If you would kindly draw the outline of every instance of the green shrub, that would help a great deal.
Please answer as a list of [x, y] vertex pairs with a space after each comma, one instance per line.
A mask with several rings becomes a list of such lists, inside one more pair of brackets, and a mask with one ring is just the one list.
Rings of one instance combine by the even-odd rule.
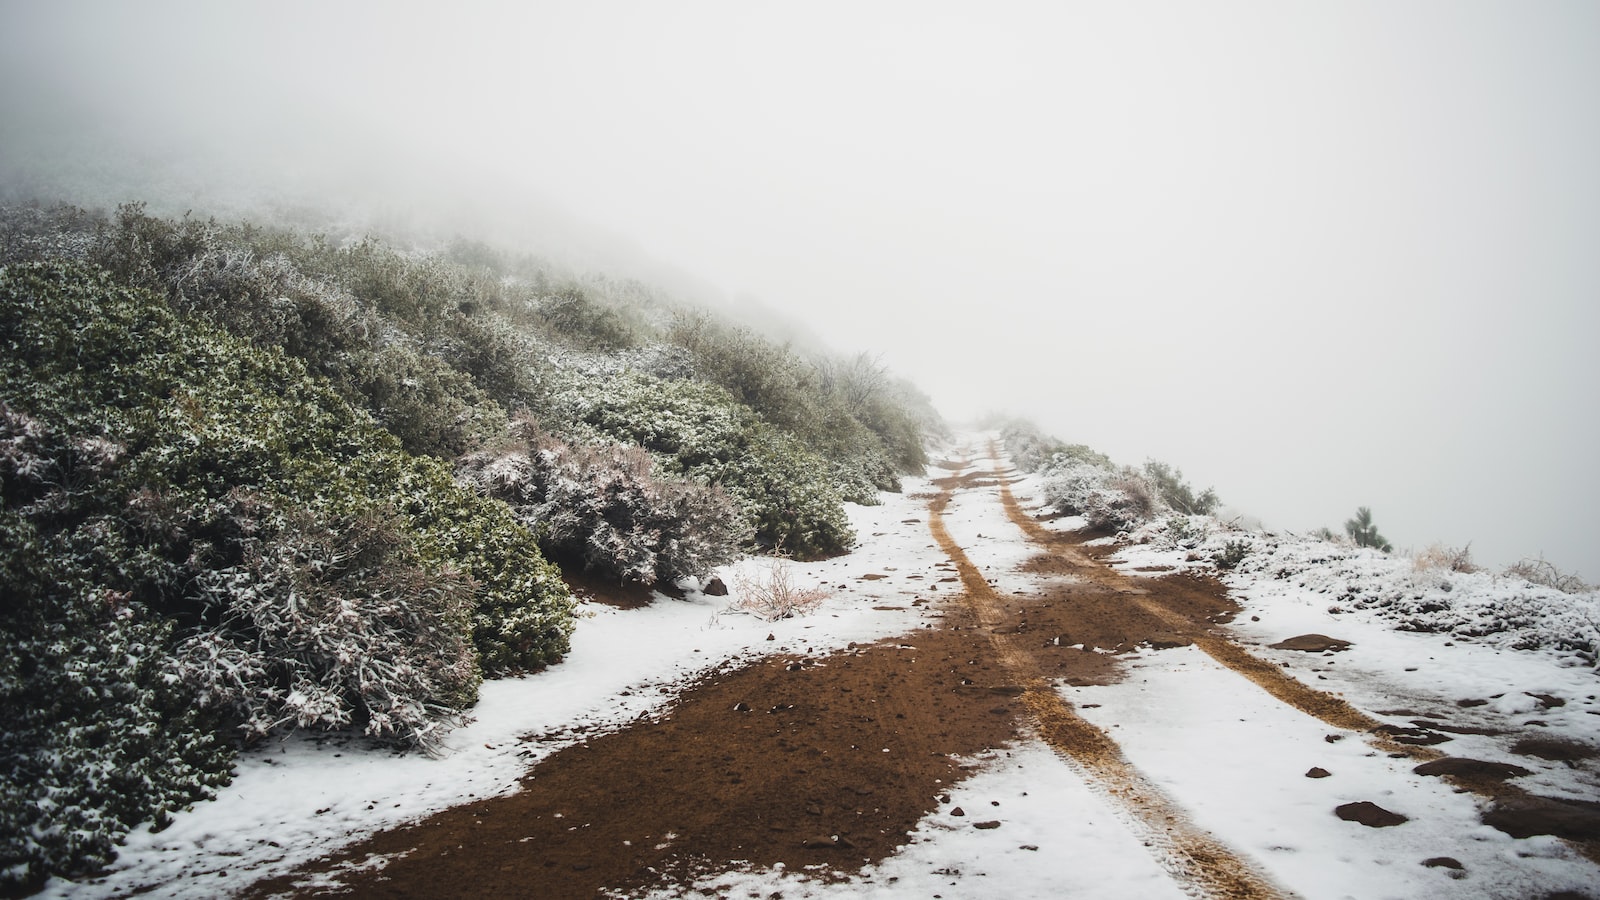
[[1143, 468], [1143, 473], [1165, 503], [1173, 509], [1187, 515], [1211, 515], [1220, 503], [1214, 490], [1208, 488], [1197, 496], [1183, 479], [1181, 470], [1176, 470], [1164, 463], [1148, 459]]
[[1345, 532], [1357, 546], [1375, 548], [1385, 553], [1392, 552], [1392, 545], [1378, 532], [1372, 519], [1371, 511], [1366, 507], [1360, 507], [1353, 518], [1344, 523]]
[[[108, 275], [61, 264], [25, 264], [0, 268], [0, 273], [0, 450], [0, 575], [12, 601], [0, 617], [4, 647], [0, 692], [7, 722], [29, 723], [6, 738], [5, 797], [31, 797], [28, 778], [42, 778], [54, 797], [92, 797], [95, 810], [35, 802], [23, 818], [6, 818], [7, 878], [37, 879], [42, 872], [82, 873], [105, 863], [111, 844], [130, 824], [203, 794], [221, 776], [231, 740], [286, 728], [359, 728], [367, 734], [428, 747], [440, 728], [475, 698], [479, 653], [487, 670], [529, 669], [561, 657], [572, 626], [571, 597], [507, 507], [457, 487], [444, 463], [403, 454], [396, 440], [307, 373], [302, 363], [176, 316], [154, 295], [117, 286]], [[38, 838], [69, 827], [89, 829], [60, 847]], [[172, 761], [152, 769], [127, 760], [141, 751]], [[77, 684], [82, 703], [39, 686]], [[138, 733], [107, 740], [126, 724]]]
[[791, 436], [769, 425], [719, 387], [701, 382], [663, 380], [629, 372], [566, 397], [570, 417], [604, 436], [642, 446], [662, 459], [664, 470], [723, 488], [737, 500], [754, 527], [758, 540], [804, 558], [845, 553], [854, 541], [827, 463]]
[[484, 494], [506, 502], [539, 537], [541, 547], [552, 557], [568, 560], [600, 575], [647, 584], [708, 575], [714, 568], [738, 559], [751, 531], [734, 502], [721, 489], [682, 478], [664, 477], [654, 471], [652, 458], [640, 447], [622, 444], [570, 445], [541, 432], [531, 420], [518, 421], [502, 446], [465, 457], [458, 470], [462, 478]]

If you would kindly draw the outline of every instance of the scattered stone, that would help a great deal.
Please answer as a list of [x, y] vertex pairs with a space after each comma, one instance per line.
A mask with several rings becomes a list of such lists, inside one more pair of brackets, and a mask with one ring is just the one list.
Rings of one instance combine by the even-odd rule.
[[1342, 740], [1344, 736], [1340, 734], [1329, 734], [1324, 737], [1325, 742], [1330, 743], [1335, 743]]
[[750, 706], [741, 700], [734, 705], [733, 710], [737, 712], [746, 712], [750, 711]]
[[1550, 694], [1546, 694], [1531, 692], [1524, 692], [1528, 695], [1538, 700], [1545, 709], [1550, 709], [1564, 706], [1566, 703], [1565, 699]]
[[1487, 705], [1489, 701], [1485, 699], [1477, 698], [1472, 699], [1462, 699], [1457, 701], [1458, 706], [1464, 708], [1469, 708]]
[[1481, 817], [1483, 822], [1515, 838], [1522, 839], [1537, 835], [1551, 835], [1577, 841], [1600, 839], [1600, 803], [1563, 800], [1534, 796], [1498, 800]]
[[1327, 770], [1320, 767], [1314, 767], [1305, 772], [1305, 777], [1314, 779], [1318, 779], [1330, 777], [1331, 773]]
[[729, 592], [727, 585], [718, 577], [713, 577], [703, 586], [703, 593], [709, 596], [727, 596]]
[[1334, 652], [1344, 651], [1351, 646], [1351, 642], [1314, 633], [1292, 637], [1268, 646], [1274, 649], [1292, 650], [1311, 653]]
[[1028, 851], [1036, 851], [1039, 849], [1037, 845], [1025, 844], [1020, 846], [1020, 850], [1021, 849]]
[[1474, 776], [1505, 779], [1525, 776], [1531, 774], [1530, 770], [1512, 764], [1479, 760], [1468, 758], [1447, 757], [1420, 764], [1412, 769], [1415, 774], [1426, 776]]
[[950, 809], [950, 816], [964, 817], [966, 814], [963, 808], [959, 806]]
[[1422, 865], [1431, 868], [1447, 868], [1455, 870], [1464, 870], [1464, 865], [1458, 860], [1451, 857], [1440, 856], [1428, 859], [1423, 861]]
[[1397, 826], [1409, 821], [1408, 817], [1385, 809], [1367, 800], [1340, 805], [1335, 811], [1339, 818], [1346, 821], [1353, 821], [1368, 827], [1379, 828]]
[[989, 821], [979, 822], [974, 824], [974, 828], [982, 830], [991, 830], [1000, 827], [1001, 822], [997, 820], [991, 820]]
[[1596, 756], [1597, 752], [1594, 747], [1575, 741], [1538, 736], [1521, 738], [1510, 749], [1513, 754], [1536, 757], [1550, 761], [1563, 762], [1570, 766]]
[[859, 577], [858, 580], [869, 581], [873, 581], [886, 579], [888, 576], [883, 574], [875, 573], [871, 573]]
[[1155, 650], [1164, 650], [1190, 646], [1192, 642], [1181, 635], [1171, 632], [1163, 632], [1152, 635], [1143, 642]]
[[770, 641], [775, 641], [775, 633], [769, 633], [765, 640]]

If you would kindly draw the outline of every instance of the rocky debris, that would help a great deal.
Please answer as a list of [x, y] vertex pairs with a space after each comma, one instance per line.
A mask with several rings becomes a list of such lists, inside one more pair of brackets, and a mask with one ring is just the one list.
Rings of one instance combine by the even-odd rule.
[[1530, 692], [1524, 692], [1529, 696], [1539, 701], [1542, 706], [1546, 709], [1551, 709], [1561, 707], [1566, 704], [1566, 700], [1562, 698], [1549, 694]]
[[982, 822], [974, 823], [974, 828], [982, 830], [990, 830], [1000, 828], [1001, 822], [997, 820], [991, 820]]
[[1397, 826], [1409, 821], [1407, 816], [1387, 810], [1369, 801], [1360, 801], [1341, 805], [1334, 811], [1341, 820], [1356, 822], [1368, 827], [1379, 828]]
[[1457, 701], [1458, 706], [1464, 708], [1469, 708], [1487, 705], [1489, 701], [1487, 699], [1475, 698], [1463, 699]]
[[1331, 777], [1331, 773], [1327, 770], [1320, 767], [1314, 767], [1305, 772], [1305, 777], [1315, 779]]
[[1189, 639], [1175, 632], [1161, 632], [1152, 635], [1142, 642], [1155, 650], [1165, 650], [1188, 646], [1193, 643]]
[[1339, 652], [1346, 650], [1351, 646], [1351, 642], [1320, 634], [1312, 633], [1297, 636], [1269, 645], [1273, 649], [1291, 650], [1310, 653]]
[[1600, 803], [1557, 799], [1533, 796], [1498, 800], [1480, 817], [1484, 823], [1518, 839], [1541, 835], [1550, 835], [1580, 841], [1600, 839]]
[[1432, 776], [1484, 777], [1499, 779], [1505, 779], [1525, 776], [1531, 774], [1530, 770], [1512, 764], [1479, 760], [1461, 757], [1446, 757], [1418, 765], [1412, 770], [1417, 775]]
[[1464, 865], [1458, 860], [1454, 858], [1445, 856], [1431, 858], [1423, 861], [1422, 865], [1431, 868], [1446, 868], [1454, 870], [1464, 870]]
[[713, 577], [703, 585], [702, 591], [705, 595], [712, 596], [727, 596], [729, 592], [727, 585], [720, 577]]
[[1572, 766], [1579, 762], [1595, 757], [1598, 751], [1592, 746], [1575, 741], [1537, 736], [1521, 738], [1510, 748], [1512, 753], [1518, 755], [1535, 757], [1549, 761], [1562, 762]]

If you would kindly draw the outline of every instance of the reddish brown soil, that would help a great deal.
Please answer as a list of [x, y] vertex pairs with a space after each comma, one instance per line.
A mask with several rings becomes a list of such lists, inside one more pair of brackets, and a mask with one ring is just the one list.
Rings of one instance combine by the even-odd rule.
[[[834, 872], [851, 872], [891, 854], [922, 818], [936, 808], [938, 794], [964, 776], [962, 759], [1005, 744], [1015, 736], [1017, 696], [987, 650], [987, 639], [953, 609], [945, 627], [815, 660], [778, 657], [691, 687], [664, 718], [600, 736], [541, 761], [516, 794], [473, 803], [359, 843], [314, 867], [325, 872], [375, 854], [395, 857], [381, 871], [348, 878], [345, 893], [366, 897], [434, 897], [459, 895], [464, 884], [478, 897], [594, 897], [600, 888], [641, 888], [742, 859], [762, 868], [781, 862], [794, 871], [819, 864]], [[259, 895], [288, 890], [303, 874], [257, 885]]]
[[[929, 525], [958, 581], [917, 599], [942, 604], [939, 624], [896, 639], [821, 658], [774, 658], [691, 685], [663, 717], [595, 737], [550, 756], [531, 770], [517, 794], [472, 803], [366, 839], [288, 876], [255, 885], [252, 896], [341, 894], [362, 897], [593, 897], [602, 890], [635, 891], [741, 865], [807, 870], [822, 879], [849, 875], [892, 854], [950, 785], [964, 777], [965, 760], [1029, 732], [1045, 740], [1142, 826], [1147, 843], [1191, 893], [1205, 896], [1262, 898], [1282, 895], [1263, 875], [1205, 834], [1189, 827], [1182, 810], [1126, 762], [1114, 740], [1078, 715], [1054, 685], [1107, 683], [1121, 676], [1117, 653], [1143, 646], [1195, 645], [1282, 700], [1333, 725], [1370, 732], [1380, 723], [1331, 695], [1312, 690], [1230, 640], [1223, 627], [1238, 610], [1218, 581], [1181, 575], [1131, 579], [1098, 562], [1107, 549], [1082, 546], [1094, 533], [1061, 534], [1044, 528], [1016, 503], [1003, 476], [970, 470], [935, 481]], [[991, 488], [1040, 552], [1024, 568], [1041, 577], [1042, 589], [1019, 597], [996, 593], [942, 526], [942, 514], [957, 490]], [[1493, 779], [1462, 779], [1463, 787], [1515, 800], [1521, 792]], [[1443, 754], [1373, 736], [1375, 745], [1425, 761]], [[618, 603], [609, 586], [575, 578], [573, 587]], [[340, 887], [295, 887], [338, 872]], [[361, 865], [376, 856], [388, 859], [382, 867]], [[984, 502], [981, 491], [961, 502]]]

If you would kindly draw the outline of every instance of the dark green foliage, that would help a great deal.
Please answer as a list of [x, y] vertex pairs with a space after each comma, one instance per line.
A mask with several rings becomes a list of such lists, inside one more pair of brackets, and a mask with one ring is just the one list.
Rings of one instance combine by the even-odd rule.
[[1225, 571], [1234, 569], [1246, 559], [1252, 550], [1250, 542], [1243, 540], [1232, 540], [1227, 543], [1222, 550], [1214, 554], [1212, 558], [1215, 566]]
[[1162, 500], [1173, 509], [1187, 515], [1211, 515], [1220, 502], [1216, 494], [1210, 487], [1196, 496], [1190, 485], [1183, 480], [1181, 470], [1176, 470], [1164, 463], [1148, 459], [1143, 468], [1144, 474], [1155, 487]]
[[459, 466], [462, 477], [486, 495], [505, 501], [539, 537], [541, 547], [551, 556], [602, 576], [649, 585], [689, 577], [700, 577], [739, 558], [752, 534], [739, 508], [720, 488], [657, 473], [651, 456], [637, 446], [622, 444], [570, 445], [544, 433], [529, 419], [518, 420], [501, 446], [467, 456]]
[[925, 466], [924, 433], [938, 421], [925, 399], [894, 379], [865, 355], [845, 363], [808, 361], [787, 346], [776, 344], [746, 329], [722, 326], [704, 314], [685, 314], [674, 320], [668, 339], [689, 351], [700, 376], [728, 390], [735, 399], [834, 462], [840, 488], [856, 502], [870, 502], [874, 491], [898, 489], [897, 472], [921, 472]]
[[847, 551], [854, 540], [826, 463], [791, 436], [765, 422], [722, 389], [702, 382], [660, 380], [636, 373], [614, 378], [602, 388], [572, 400], [571, 416], [609, 438], [637, 443], [662, 459], [666, 470], [723, 488], [738, 501], [754, 527], [758, 539], [800, 557], [827, 556]]
[[541, 298], [537, 306], [537, 315], [544, 325], [578, 347], [591, 350], [614, 351], [635, 345], [637, 341], [633, 331], [615, 309], [596, 303], [579, 287], [567, 286]]
[[1345, 522], [1344, 527], [1346, 533], [1357, 546], [1374, 548], [1386, 553], [1392, 552], [1392, 546], [1376, 529], [1370, 509], [1366, 507], [1359, 507], [1355, 517]]
[[[279, 727], [360, 728], [369, 734], [429, 746], [439, 723], [473, 702], [479, 673], [474, 643], [489, 670], [526, 669], [561, 658], [571, 629], [571, 599], [509, 509], [456, 486], [443, 463], [404, 455], [396, 441], [292, 360], [175, 316], [158, 297], [117, 286], [108, 274], [61, 264], [23, 264], [0, 269], [0, 576], [9, 599], [0, 617], [8, 667], [0, 672], [7, 722], [31, 723], [8, 738], [3, 773], [7, 796], [29, 789], [19, 778], [64, 779], [60, 797], [84, 795], [99, 827], [74, 845], [49, 846], [7, 830], [0, 838], [49, 869], [70, 873], [103, 864], [112, 839], [129, 825], [200, 795], [221, 776], [232, 736], [261, 735]], [[35, 802], [38, 814], [61, 824], [90, 813]], [[149, 751], [172, 763], [154, 768], [118, 757]], [[31, 758], [69, 761], [41, 776]], [[39, 686], [78, 684], [65, 695]], [[67, 702], [94, 692], [101, 701]]]

